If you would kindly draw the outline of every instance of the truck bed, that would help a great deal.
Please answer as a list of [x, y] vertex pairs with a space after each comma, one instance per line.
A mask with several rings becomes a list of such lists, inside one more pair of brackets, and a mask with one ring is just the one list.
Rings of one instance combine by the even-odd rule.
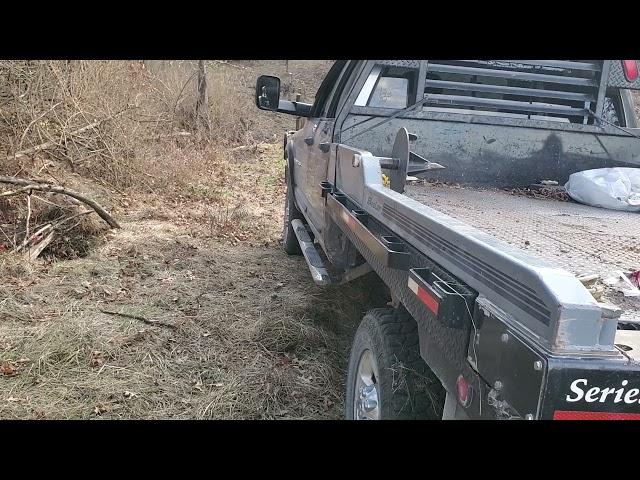
[[407, 185], [405, 195], [441, 212], [456, 218], [495, 237], [529, 252], [554, 266], [563, 268], [576, 275], [595, 274], [606, 276], [617, 270], [640, 270], [640, 213], [615, 211], [547, 198], [535, 198], [493, 189], [481, 189], [428, 183], [419, 185]]

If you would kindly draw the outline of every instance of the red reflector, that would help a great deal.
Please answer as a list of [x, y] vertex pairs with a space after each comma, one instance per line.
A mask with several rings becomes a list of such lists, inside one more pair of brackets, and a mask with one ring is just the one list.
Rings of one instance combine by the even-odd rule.
[[622, 60], [623, 69], [626, 79], [630, 82], [635, 82], [638, 78], [638, 68], [636, 60]]
[[422, 288], [418, 286], [418, 296], [421, 301], [436, 315], [438, 314], [439, 305], [437, 301], [426, 291]]
[[553, 420], [558, 420], [640, 420], [640, 413], [626, 413], [604, 412], [574, 411], [559, 411], [554, 412]]
[[460, 375], [457, 380], [457, 388], [458, 400], [461, 405], [465, 407], [470, 403], [469, 387], [468, 383], [462, 375]]
[[413, 292], [422, 302], [426, 306], [431, 310], [434, 315], [438, 315], [439, 305], [437, 300], [428, 292], [421, 286], [417, 284], [413, 278], [409, 277], [408, 282], [408, 286]]

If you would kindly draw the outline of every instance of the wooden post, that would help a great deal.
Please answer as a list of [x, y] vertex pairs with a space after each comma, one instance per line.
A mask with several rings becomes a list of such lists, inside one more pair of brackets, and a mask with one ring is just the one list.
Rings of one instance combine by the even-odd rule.
[[285, 64], [287, 79], [287, 91], [289, 98], [290, 99], [293, 93], [293, 87], [292, 74], [289, 70], [289, 60], [285, 60]]
[[[302, 117], [296, 117], [296, 130], [299, 130], [301, 127], [302, 129]], [[301, 98], [301, 94], [297, 93], [299, 94], [296, 94], [296, 102], [299, 102]]]

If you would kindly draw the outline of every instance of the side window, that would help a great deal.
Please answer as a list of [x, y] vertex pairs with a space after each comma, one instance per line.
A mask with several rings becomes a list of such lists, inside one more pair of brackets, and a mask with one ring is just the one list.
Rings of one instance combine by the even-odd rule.
[[418, 69], [407, 67], [375, 65], [364, 84], [355, 102], [354, 106], [365, 106], [377, 108], [394, 109], [399, 109], [407, 107], [415, 97], [417, 83]]

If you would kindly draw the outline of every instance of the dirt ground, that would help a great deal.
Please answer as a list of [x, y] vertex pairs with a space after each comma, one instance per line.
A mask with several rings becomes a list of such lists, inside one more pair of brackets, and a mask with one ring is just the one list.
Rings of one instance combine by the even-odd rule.
[[[0, 418], [85, 419], [89, 418], [336, 419], [342, 418], [345, 369], [351, 338], [364, 311], [385, 301], [374, 278], [364, 278], [346, 286], [320, 289], [313, 284], [302, 257], [288, 257], [279, 246], [284, 189], [280, 145], [274, 145], [261, 152], [248, 153], [242, 165], [253, 174], [225, 178], [226, 190], [214, 184], [172, 204], [155, 196], [127, 197], [110, 206], [122, 223], [122, 230], [105, 230], [95, 240], [89, 256], [63, 260], [46, 258], [29, 265], [0, 256], [0, 269], [7, 279], [0, 302]], [[212, 193], [227, 198], [227, 202], [209, 202]]]

